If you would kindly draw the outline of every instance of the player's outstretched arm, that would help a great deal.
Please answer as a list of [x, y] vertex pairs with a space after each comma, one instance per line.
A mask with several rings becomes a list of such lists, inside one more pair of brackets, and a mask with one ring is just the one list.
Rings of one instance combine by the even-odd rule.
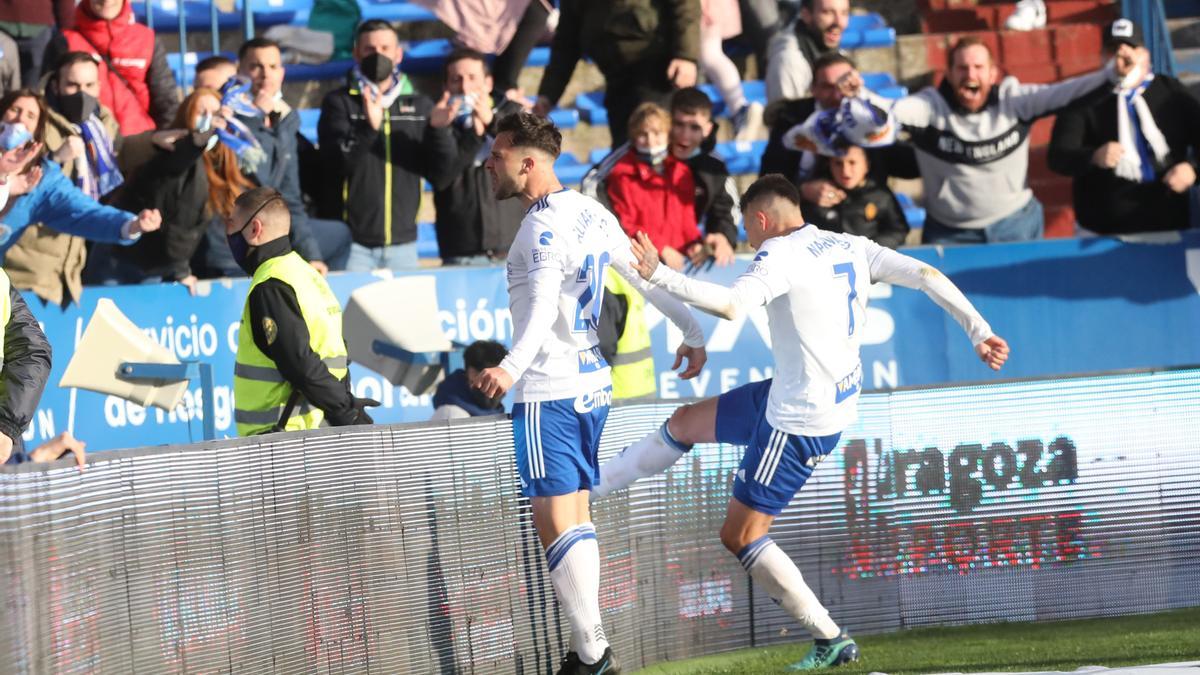
[[[632, 268], [639, 277], [654, 286], [664, 290], [672, 296], [707, 313], [728, 320], [732, 320], [754, 308], [766, 305], [770, 300], [786, 291], [786, 287], [761, 277], [750, 270], [742, 274], [730, 288], [698, 280], [676, 272], [658, 263], [657, 250], [648, 236], [640, 231], [630, 244], [635, 258]], [[772, 286], [779, 286], [775, 291]]]
[[653, 286], [635, 272], [637, 261], [636, 257], [625, 246], [619, 246], [611, 252], [614, 259], [614, 269], [679, 329], [683, 335], [683, 343], [676, 349], [676, 358], [672, 369], [677, 370], [686, 363], [685, 369], [679, 373], [680, 379], [689, 379], [698, 376], [707, 360], [704, 344], [705, 338], [703, 332], [691, 311], [680, 301], [664, 291]]
[[937, 269], [918, 260], [868, 241], [867, 252], [872, 282], [881, 281], [923, 291], [937, 304], [954, 317], [969, 337], [980, 360], [993, 370], [999, 370], [1008, 358], [1010, 350], [1006, 341], [993, 333], [989, 325], [960, 290], [944, 275]]

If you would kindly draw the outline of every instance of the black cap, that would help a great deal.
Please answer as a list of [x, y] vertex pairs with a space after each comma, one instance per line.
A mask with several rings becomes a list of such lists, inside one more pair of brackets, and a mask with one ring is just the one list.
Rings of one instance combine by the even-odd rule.
[[1119, 18], [1107, 26], [1103, 39], [1104, 47], [1111, 50], [1122, 44], [1138, 47], [1144, 46], [1143, 34], [1141, 28], [1134, 22], [1125, 18]]

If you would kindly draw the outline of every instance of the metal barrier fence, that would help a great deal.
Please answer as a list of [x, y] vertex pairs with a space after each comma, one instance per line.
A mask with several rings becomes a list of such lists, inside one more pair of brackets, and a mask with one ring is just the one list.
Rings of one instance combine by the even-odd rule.
[[[557, 664], [567, 637], [513, 468], [509, 421], [494, 418], [468, 422], [338, 430], [98, 454], [85, 471], [20, 467], [0, 472], [0, 610], [1, 672], [216, 672], [547, 673]], [[1200, 369], [896, 391], [862, 396], [860, 419], [772, 531], [840, 623], [859, 634], [923, 625], [1127, 614], [1200, 604], [1200, 452]], [[699, 447], [671, 471], [595, 505], [603, 562], [602, 603], [613, 646], [627, 667], [738, 648], [808, 638], [749, 581], [716, 538], [741, 448]], [[607, 455], [655, 428], [677, 403], [617, 406], [610, 417], [601, 453]]]

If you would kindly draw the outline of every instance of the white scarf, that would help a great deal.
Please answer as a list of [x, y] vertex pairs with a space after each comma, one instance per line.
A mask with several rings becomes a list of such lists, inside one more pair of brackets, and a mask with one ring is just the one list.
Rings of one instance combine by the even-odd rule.
[[[1114, 171], [1117, 176], [1135, 182], [1152, 182], [1156, 180], [1155, 165], [1165, 164], [1170, 151], [1165, 139], [1155, 122], [1152, 114], [1143, 97], [1143, 93], [1154, 79], [1154, 74], [1129, 87], [1122, 83], [1116, 89], [1118, 139], [1122, 152]], [[1134, 129], [1129, 107], [1135, 111], [1139, 129]], [[1138, 130], [1145, 145], [1138, 143]], [[1152, 157], [1143, 153], [1152, 153]]]

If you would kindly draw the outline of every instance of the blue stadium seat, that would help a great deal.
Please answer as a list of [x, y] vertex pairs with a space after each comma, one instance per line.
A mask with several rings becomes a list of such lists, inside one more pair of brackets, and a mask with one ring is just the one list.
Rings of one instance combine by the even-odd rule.
[[[155, 26], [167, 30], [174, 30], [178, 23], [178, 13], [181, 3], [184, 10], [187, 29], [191, 31], [207, 30], [211, 26], [210, 0], [148, 0], [153, 12]], [[249, 0], [256, 28], [278, 25], [306, 26], [310, 15], [313, 0]], [[404, 0], [358, 0], [363, 20], [381, 19], [394, 23], [413, 23], [434, 21], [438, 18], [433, 12], [418, 4]], [[234, 30], [241, 26], [243, 0], [236, 0], [233, 12], [218, 12], [218, 25], [221, 30]], [[140, 22], [146, 23], [147, 0], [133, 0], [135, 15]]]
[[847, 29], [843, 35], [840, 47], [844, 49], [853, 49], [883, 47], [889, 47], [896, 44], [896, 34], [894, 29], [888, 26], [882, 16], [877, 13], [868, 13], [866, 14], [855, 14], [850, 17]]
[[915, 230], [922, 229], [926, 216], [926, 210], [916, 205], [908, 194], [904, 193], [896, 193], [896, 197], [898, 202], [903, 209], [910, 228]]
[[761, 159], [767, 144], [766, 139], [756, 141], [729, 141], [716, 144], [716, 151], [725, 161], [730, 173], [734, 175], [742, 175], [746, 174], [757, 175], [761, 164]]
[[582, 162], [572, 153], [562, 153], [556, 161], [554, 167], [556, 175], [563, 184], [571, 186], [577, 186], [590, 168], [590, 165]]
[[419, 258], [426, 259], [435, 259], [440, 257], [436, 234], [435, 222], [417, 222], [417, 248]]

